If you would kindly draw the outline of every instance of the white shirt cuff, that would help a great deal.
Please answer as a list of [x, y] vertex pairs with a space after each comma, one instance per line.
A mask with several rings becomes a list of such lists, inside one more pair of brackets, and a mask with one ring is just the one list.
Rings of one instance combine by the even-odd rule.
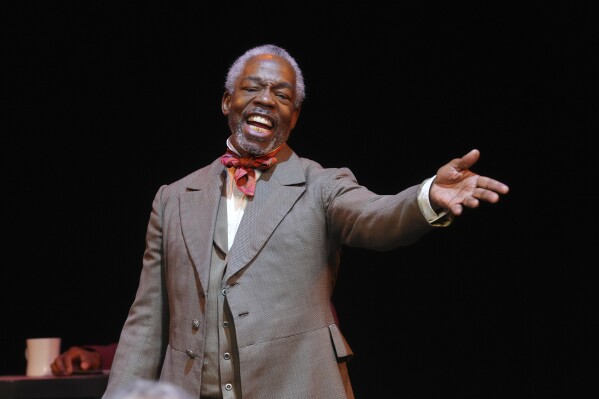
[[434, 211], [430, 203], [429, 194], [430, 188], [436, 176], [427, 179], [423, 182], [418, 194], [418, 198], [417, 198], [419, 207], [423, 215], [429, 224], [436, 227], [445, 227], [450, 225], [454, 218], [452, 214], [446, 211], [444, 211], [438, 214]]

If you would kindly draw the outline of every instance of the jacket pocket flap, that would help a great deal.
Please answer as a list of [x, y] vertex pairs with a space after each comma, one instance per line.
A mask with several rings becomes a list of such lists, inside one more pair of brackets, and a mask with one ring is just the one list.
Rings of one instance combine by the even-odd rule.
[[328, 326], [330, 335], [337, 357], [339, 361], [349, 361], [353, 356], [353, 352], [350, 347], [343, 335], [336, 324], [331, 324]]

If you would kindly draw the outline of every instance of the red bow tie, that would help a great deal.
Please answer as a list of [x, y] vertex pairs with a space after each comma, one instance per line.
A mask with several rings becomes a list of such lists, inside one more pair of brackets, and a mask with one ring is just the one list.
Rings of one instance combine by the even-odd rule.
[[260, 157], [241, 157], [237, 154], [229, 150], [220, 158], [221, 163], [227, 167], [235, 167], [234, 177], [238, 188], [244, 193], [249, 196], [253, 196], [255, 191], [256, 179], [255, 168], [262, 171], [266, 170], [275, 164], [278, 160], [273, 156], [280, 150], [278, 149]]

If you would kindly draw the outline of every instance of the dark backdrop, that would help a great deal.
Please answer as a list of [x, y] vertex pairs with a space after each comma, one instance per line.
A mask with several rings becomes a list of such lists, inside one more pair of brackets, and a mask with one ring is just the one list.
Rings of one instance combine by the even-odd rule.
[[[562, 211], [586, 197], [575, 190], [564, 196], [562, 183], [554, 178], [565, 155], [576, 152], [569, 138], [595, 116], [591, 107], [579, 99], [590, 91], [577, 77], [590, 69], [586, 62], [595, 7], [585, 3], [569, 10], [545, 4], [458, 4], [399, 3], [391, 8], [360, 5], [335, 8], [295, 4], [273, 10], [264, 4], [208, 7], [202, 1], [169, 5], [148, 2], [106, 1], [98, 2], [22, 2], [4, 14], [6, 30], [7, 127], [2, 134], [2, 214], [5, 242], [0, 288], [0, 374], [24, 374], [24, 339], [36, 336], [61, 336], [64, 349], [76, 344], [116, 342], [136, 290], [151, 202], [157, 189], [212, 161], [223, 152], [228, 129], [219, 107], [226, 71], [233, 59], [249, 47], [271, 41], [287, 48], [303, 68], [308, 95], [289, 144], [301, 155], [331, 166], [349, 166], [360, 182], [379, 193], [392, 193], [432, 175], [440, 165], [477, 147], [482, 152], [475, 170], [510, 184], [511, 192], [497, 204], [466, 211], [449, 229], [436, 230], [415, 245], [383, 253], [345, 248], [335, 301], [343, 331], [356, 354], [349, 366], [358, 398], [392, 397], [423, 398], [589, 397], [593, 384], [582, 361], [595, 359], [588, 326], [595, 324], [590, 307], [593, 285], [580, 262], [565, 250], [574, 231], [575, 218], [564, 219]], [[579, 126], [570, 125], [573, 112]]]

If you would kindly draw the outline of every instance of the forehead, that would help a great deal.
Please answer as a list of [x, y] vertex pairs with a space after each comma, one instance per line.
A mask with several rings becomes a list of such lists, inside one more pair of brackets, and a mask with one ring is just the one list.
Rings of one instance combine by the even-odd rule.
[[274, 83], [285, 83], [289, 84], [293, 87], [295, 87], [295, 72], [292, 66], [283, 58], [279, 56], [271, 54], [263, 54], [250, 58], [247, 62], [240, 76], [240, 80], [248, 78], [257, 79]]

